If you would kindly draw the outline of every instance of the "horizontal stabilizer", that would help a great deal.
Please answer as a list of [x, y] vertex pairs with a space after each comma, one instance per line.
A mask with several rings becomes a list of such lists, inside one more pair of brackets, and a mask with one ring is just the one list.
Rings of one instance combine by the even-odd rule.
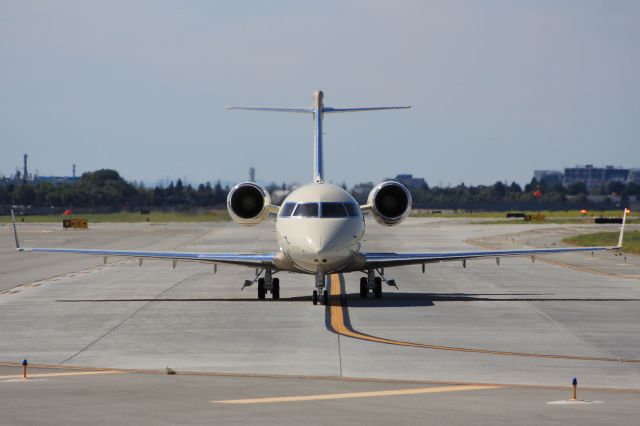
[[309, 108], [274, 108], [264, 107], [266, 108], [260, 107], [243, 107], [227, 106], [226, 109], [246, 110], [253, 111], [259, 111], [278, 112], [301, 113], [313, 113], [315, 109]]
[[390, 106], [386, 107], [373, 107], [351, 108], [337, 108], [325, 107], [322, 111], [326, 113], [343, 112], [361, 112], [368, 111], [385, 110], [406, 109], [410, 109], [412, 106]]

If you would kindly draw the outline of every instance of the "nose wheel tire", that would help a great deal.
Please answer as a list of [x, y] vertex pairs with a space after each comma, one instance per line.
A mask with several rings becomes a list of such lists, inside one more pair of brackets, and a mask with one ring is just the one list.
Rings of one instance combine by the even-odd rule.
[[325, 290], [323, 292], [323, 305], [327, 306], [329, 302], [328, 296], [328, 292], [329, 291]]
[[368, 292], [367, 282], [367, 278], [366, 277], [362, 277], [360, 280], [360, 298], [364, 299], [367, 298]]
[[313, 305], [317, 305], [318, 301], [318, 291], [316, 290], [314, 290], [312, 296]]
[[264, 278], [259, 278], [258, 281], [258, 299], [265, 299], [266, 292], [265, 287], [265, 282]]
[[381, 298], [382, 296], [382, 281], [380, 277], [375, 277], [374, 284], [375, 282], [374, 291], [374, 297], [377, 298]]
[[280, 298], [280, 291], [279, 282], [279, 278], [274, 278], [272, 282], [272, 298], [276, 300]]

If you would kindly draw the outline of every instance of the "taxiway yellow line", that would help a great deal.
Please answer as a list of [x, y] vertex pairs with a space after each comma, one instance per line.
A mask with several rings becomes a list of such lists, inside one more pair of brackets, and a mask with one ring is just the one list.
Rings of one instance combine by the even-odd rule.
[[331, 308], [330, 306], [331, 324], [334, 331], [341, 335], [357, 339], [386, 344], [435, 350], [462, 352], [504, 356], [513, 356], [533, 358], [544, 358], [569, 360], [632, 363], [640, 364], [640, 359], [629, 359], [602, 357], [597, 357], [566, 355], [500, 351], [487, 349], [456, 347], [393, 340], [374, 336], [358, 332], [345, 324], [345, 320], [344, 307], [342, 303], [334, 303], [335, 300], [339, 300], [342, 292], [341, 279], [340, 274], [332, 274], [330, 280]]
[[[50, 377], [73, 376], [91, 375], [110, 374], [121, 374], [125, 373], [124, 371], [110, 370], [105, 370], [101, 371], [80, 371], [66, 372], [46, 373], [42, 373], [28, 374], [28, 378], [46, 378]], [[7, 379], [12, 379], [21, 378], [24, 376], [20, 375], [10, 375], [0, 376], [0, 380]]]
[[250, 404], [273, 403], [295, 402], [342, 399], [361, 398], [392, 396], [411, 395], [433, 393], [452, 392], [491, 389], [501, 388], [499, 386], [463, 385], [461, 386], [448, 386], [420, 388], [401, 389], [380, 391], [356, 392], [299, 396], [259, 398], [250, 399], [228, 400], [211, 401], [215, 403], [234, 404]]

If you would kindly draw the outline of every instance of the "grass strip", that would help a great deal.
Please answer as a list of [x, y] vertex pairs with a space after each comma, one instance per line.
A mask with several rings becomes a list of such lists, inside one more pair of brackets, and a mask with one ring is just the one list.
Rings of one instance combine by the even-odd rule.
[[[598, 232], [596, 233], [580, 235], [563, 239], [565, 243], [578, 246], [612, 246], [617, 244], [619, 233], [617, 232]], [[622, 251], [628, 253], [640, 254], [640, 231], [625, 231]]]

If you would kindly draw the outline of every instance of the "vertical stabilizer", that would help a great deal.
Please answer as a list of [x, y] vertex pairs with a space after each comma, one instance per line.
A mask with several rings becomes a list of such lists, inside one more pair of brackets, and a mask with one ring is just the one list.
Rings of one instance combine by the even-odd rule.
[[315, 128], [314, 131], [314, 174], [313, 179], [315, 183], [322, 183], [324, 178], [323, 163], [323, 149], [322, 140], [323, 132], [322, 128], [324, 108], [323, 101], [324, 95], [322, 91], [319, 90], [313, 93], [313, 104]]
[[313, 103], [312, 108], [285, 108], [263, 107], [239, 107], [231, 106], [226, 108], [231, 109], [235, 109], [257, 111], [284, 112], [301, 113], [309, 113], [313, 114], [314, 122], [314, 173], [313, 180], [316, 184], [324, 182], [323, 143], [323, 115], [326, 113], [357, 112], [383, 110], [406, 109], [412, 107], [408, 106], [395, 106], [344, 108], [324, 107], [324, 95], [322, 91], [318, 90], [313, 93]]

